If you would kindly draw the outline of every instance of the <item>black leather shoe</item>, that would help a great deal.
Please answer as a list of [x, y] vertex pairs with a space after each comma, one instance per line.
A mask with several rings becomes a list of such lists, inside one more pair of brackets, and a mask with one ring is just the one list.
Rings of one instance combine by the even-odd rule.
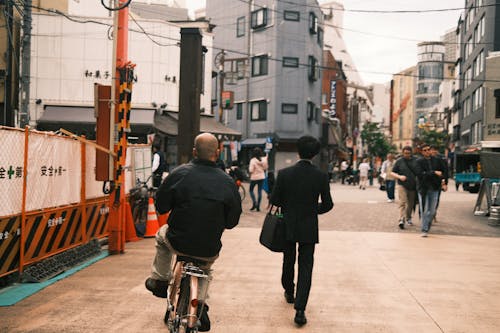
[[211, 325], [211, 323], [208, 314], [209, 306], [206, 304], [204, 304], [202, 313], [201, 310], [202, 306], [200, 303], [197, 310], [197, 314], [200, 319], [200, 326], [198, 329], [199, 332], [206, 332], [210, 331]]
[[296, 310], [296, 314], [294, 320], [295, 323], [300, 326], [304, 325], [308, 322], [307, 321], [305, 314], [305, 311], [303, 310]]
[[293, 294], [290, 294], [285, 291], [284, 293], [284, 297], [285, 297], [287, 303], [292, 304], [295, 302], [295, 298], [294, 298]]
[[156, 296], [162, 298], [167, 298], [168, 296], [168, 283], [167, 281], [163, 281], [150, 278], [146, 278], [148, 279], [145, 282], [145, 287], [150, 291]]

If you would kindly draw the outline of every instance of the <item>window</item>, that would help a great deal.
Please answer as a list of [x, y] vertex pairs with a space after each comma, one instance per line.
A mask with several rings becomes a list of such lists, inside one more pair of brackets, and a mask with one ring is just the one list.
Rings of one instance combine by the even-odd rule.
[[315, 117], [315, 107], [314, 103], [310, 102], [307, 102], [307, 121], [312, 121]]
[[308, 61], [308, 76], [311, 81], [315, 81], [318, 80], [319, 75], [318, 71], [319, 72], [318, 62], [316, 58], [312, 56], [309, 56]]
[[500, 118], [500, 89], [496, 89], [494, 90], [495, 104], [495, 118], [498, 119]]
[[252, 29], [256, 29], [264, 27], [267, 25], [267, 19], [268, 17], [267, 8], [262, 8], [257, 10], [256, 10], [251, 13], [251, 25]]
[[236, 103], [236, 118], [237, 120], [241, 120], [242, 119], [243, 109], [243, 103]]
[[470, 98], [468, 97], [464, 100], [463, 105], [463, 118], [466, 118], [470, 113]]
[[237, 37], [241, 37], [245, 35], [245, 31], [246, 21], [244, 15], [243, 17], [239, 17], [237, 20]]
[[298, 67], [299, 65], [299, 58], [291, 57], [283, 57], [283, 67]]
[[312, 12], [310, 12], [309, 17], [309, 30], [311, 34], [315, 34], [317, 33], [318, 25], [318, 19], [314, 13]]
[[284, 12], [284, 20], [293, 21], [300, 21], [300, 12], [296, 11], [292, 11], [286, 10]]
[[266, 55], [260, 55], [262, 56], [257, 56], [252, 58], [252, 76], [258, 76], [267, 75], [268, 73], [268, 56]]
[[479, 33], [481, 40], [484, 36], [485, 30], [485, 16], [483, 16], [480, 20], [478, 24], [479, 28], [478, 31], [479, 29]]
[[317, 42], [321, 47], [323, 44], [323, 29], [322, 29], [318, 27], [317, 32]]
[[297, 114], [298, 112], [298, 105], [296, 104], [283, 103], [282, 106], [282, 113], [287, 114]]
[[251, 121], [266, 121], [267, 119], [267, 101], [265, 100], [259, 100], [261, 101], [257, 101], [251, 102]]
[[482, 126], [480, 121], [473, 123], [471, 127], [471, 134], [472, 144], [478, 143], [481, 141], [482, 133]]
[[245, 78], [246, 70], [246, 60], [237, 60], [236, 63], [236, 65], [237, 79], [240, 80]]

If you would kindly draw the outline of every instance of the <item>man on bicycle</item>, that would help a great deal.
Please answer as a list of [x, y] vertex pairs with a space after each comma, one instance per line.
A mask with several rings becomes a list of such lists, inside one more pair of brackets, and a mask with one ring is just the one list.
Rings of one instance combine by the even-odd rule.
[[[237, 225], [242, 211], [240, 198], [235, 184], [232, 178], [215, 165], [219, 154], [218, 143], [216, 137], [208, 133], [202, 133], [195, 138], [193, 153], [194, 159], [189, 163], [179, 166], [170, 173], [158, 189], [156, 196], [156, 208], [160, 215], [170, 211], [167, 224], [161, 227], [156, 234], [156, 253], [152, 267], [151, 277], [146, 280], [146, 288], [156, 296], [166, 298], [168, 285], [172, 275], [172, 259], [174, 255], [188, 256], [206, 262], [202, 268], [208, 270], [216, 259], [222, 246], [221, 237], [224, 230], [233, 228]], [[207, 331], [207, 316], [199, 331]], [[199, 291], [206, 290], [206, 286], [200, 285]], [[208, 320], [208, 330], [211, 325]]]

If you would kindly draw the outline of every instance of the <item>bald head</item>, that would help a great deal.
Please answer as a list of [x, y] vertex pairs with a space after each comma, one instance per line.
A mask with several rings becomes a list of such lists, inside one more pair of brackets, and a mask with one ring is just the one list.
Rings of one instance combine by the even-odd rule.
[[217, 160], [219, 152], [218, 147], [218, 142], [217, 138], [213, 135], [209, 133], [203, 133], [198, 135], [195, 139], [194, 143], [193, 156], [200, 159], [213, 161], [214, 162]]

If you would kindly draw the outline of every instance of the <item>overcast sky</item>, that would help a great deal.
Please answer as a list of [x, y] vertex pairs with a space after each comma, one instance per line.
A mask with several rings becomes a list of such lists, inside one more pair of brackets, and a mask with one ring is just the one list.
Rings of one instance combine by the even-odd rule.
[[[415, 13], [408, 14], [404, 13], [392, 13], [388, 14], [352, 12], [348, 10], [423, 10], [460, 8], [464, 6], [464, 0], [365, 0], [343, 0], [337, 1], [344, 4], [346, 11], [344, 15], [344, 40], [357, 68], [365, 83], [384, 83], [390, 81], [393, 74], [416, 64], [417, 42], [437, 40], [449, 30], [456, 29], [461, 10], [437, 12]], [[204, 7], [205, 0], [185, 0], [190, 8]], [[319, 0], [320, 3], [329, 2], [326, 0]], [[382, 37], [376, 35], [388, 36]]]

